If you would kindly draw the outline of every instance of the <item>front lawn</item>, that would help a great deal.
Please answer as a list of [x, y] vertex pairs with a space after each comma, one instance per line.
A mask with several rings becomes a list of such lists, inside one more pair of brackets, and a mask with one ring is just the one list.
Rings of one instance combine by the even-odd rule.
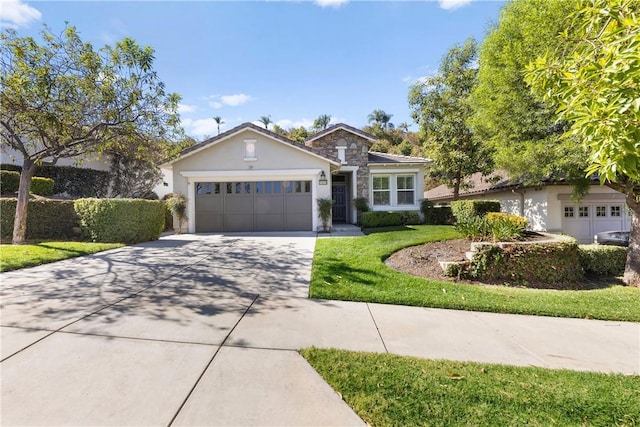
[[98, 252], [123, 246], [122, 244], [81, 242], [41, 242], [32, 244], [16, 245], [4, 244], [0, 245], [0, 271], [9, 271], [57, 261]]
[[415, 226], [402, 231], [381, 232], [362, 237], [333, 239], [317, 239], [313, 266], [310, 291], [311, 298], [357, 301], [491, 312], [632, 321], [640, 321], [640, 289], [622, 286], [613, 286], [601, 289], [585, 291], [562, 291], [459, 284], [415, 277], [388, 268], [382, 260], [401, 248], [429, 242], [460, 237], [451, 226]]
[[323, 350], [312, 348], [300, 352], [329, 384], [333, 387], [364, 421], [374, 426], [423, 425], [436, 426], [520, 426], [527, 425], [542, 426], [632, 426], [638, 424], [640, 412], [640, 377], [526, 367], [422, 359], [385, 354], [360, 353], [337, 350]]

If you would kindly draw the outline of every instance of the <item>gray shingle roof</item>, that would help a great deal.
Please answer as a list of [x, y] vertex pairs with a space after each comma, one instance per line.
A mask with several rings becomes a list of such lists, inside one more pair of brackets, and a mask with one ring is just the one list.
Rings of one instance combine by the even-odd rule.
[[368, 154], [368, 164], [413, 164], [420, 163], [427, 164], [432, 162], [432, 160], [425, 158], [400, 155], [384, 153], [370, 151]]
[[342, 123], [338, 123], [327, 128], [310, 136], [305, 139], [305, 144], [312, 141], [320, 138], [337, 130], [341, 128], [359, 136], [370, 141], [374, 141], [377, 139], [369, 134], [361, 130], [346, 124]]

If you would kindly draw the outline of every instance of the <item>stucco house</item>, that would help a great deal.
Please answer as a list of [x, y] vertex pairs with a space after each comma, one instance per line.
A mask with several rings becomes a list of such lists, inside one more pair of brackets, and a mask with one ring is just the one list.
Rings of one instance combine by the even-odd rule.
[[[630, 230], [631, 222], [630, 213], [626, 206], [624, 195], [600, 184], [595, 182], [590, 186], [589, 193], [578, 202], [571, 200], [571, 187], [561, 180], [548, 181], [538, 186], [527, 186], [510, 178], [504, 171], [498, 171], [487, 178], [478, 173], [470, 177], [471, 189], [460, 191], [460, 199], [474, 199], [497, 200], [501, 202], [502, 211], [523, 216], [528, 220], [529, 228], [535, 231], [544, 231], [568, 234], [574, 237], [581, 243], [592, 243], [596, 233], [604, 231]], [[453, 198], [452, 190], [443, 185], [424, 192], [424, 198], [435, 203], [450, 202]], [[502, 177], [496, 181], [491, 178]]]
[[375, 138], [360, 130], [345, 124], [337, 124], [311, 136], [302, 144], [250, 123], [244, 123], [215, 137], [206, 140], [184, 151], [175, 159], [160, 166], [173, 192], [184, 194], [188, 200], [188, 232], [287, 231], [317, 231], [321, 226], [318, 215], [317, 198], [333, 199], [332, 223], [356, 223], [357, 214], [353, 198], [366, 198], [372, 210], [419, 210], [424, 188], [424, 169], [431, 161], [427, 159], [369, 152]]

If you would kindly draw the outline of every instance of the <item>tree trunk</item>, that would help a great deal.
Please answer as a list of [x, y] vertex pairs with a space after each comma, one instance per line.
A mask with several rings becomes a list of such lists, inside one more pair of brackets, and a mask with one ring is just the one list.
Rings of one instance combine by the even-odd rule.
[[640, 287], [640, 201], [636, 200], [636, 195], [632, 193], [626, 195], [627, 205], [631, 214], [631, 228], [628, 252], [623, 279], [626, 285]]
[[462, 175], [460, 170], [459, 169], [456, 173], [456, 177], [454, 178], [453, 199], [456, 202], [459, 198], [459, 193], [462, 179]]
[[26, 237], [27, 215], [27, 210], [29, 199], [29, 192], [35, 168], [35, 163], [30, 159], [25, 158], [23, 162], [18, 192], [18, 196], [16, 206], [12, 243], [15, 244], [24, 244]]

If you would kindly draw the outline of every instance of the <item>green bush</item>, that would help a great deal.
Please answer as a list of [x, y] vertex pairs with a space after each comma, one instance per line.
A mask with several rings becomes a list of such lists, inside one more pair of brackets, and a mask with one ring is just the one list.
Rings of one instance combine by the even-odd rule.
[[92, 241], [103, 242], [135, 243], [158, 239], [164, 227], [165, 205], [162, 201], [154, 201], [139, 199], [100, 199], [90, 198], [76, 200], [74, 204], [84, 236]]
[[487, 225], [487, 231], [490, 237], [495, 241], [512, 241], [523, 237], [526, 230], [527, 222], [526, 218], [516, 215], [499, 212], [488, 212], [484, 218], [485, 218]]
[[3, 194], [14, 193], [18, 191], [20, 179], [20, 173], [15, 171], [2, 170], [0, 173], [0, 193]]
[[30, 193], [43, 196], [49, 196], [53, 194], [54, 180], [49, 178], [37, 177], [33, 177], [31, 182]]
[[484, 216], [489, 212], [500, 212], [500, 202], [496, 200], [460, 200], [450, 202], [453, 215], [457, 221], [464, 221], [474, 216]]
[[[45, 200], [32, 200], [28, 202], [27, 213], [27, 222], [26, 239], [70, 239], [80, 237], [75, 234], [73, 229], [79, 225], [78, 218], [74, 210], [74, 206], [73, 201]], [[11, 238], [13, 231], [15, 212], [17, 200], [13, 198], [8, 199], [0, 199], [0, 233], [3, 238]]]
[[473, 240], [482, 240], [486, 238], [491, 234], [488, 225], [486, 218], [479, 216], [472, 216], [462, 221], [458, 221], [455, 225], [456, 230], [466, 238]]
[[413, 225], [417, 225], [422, 223], [419, 212], [415, 211], [371, 211], [367, 212], [363, 212], [361, 216], [361, 223], [363, 228], [383, 227], [388, 226]]
[[434, 225], [449, 225], [454, 223], [454, 219], [451, 208], [450, 206], [434, 206], [433, 203], [425, 199], [421, 204], [421, 211], [424, 217], [424, 223]]
[[579, 263], [578, 246], [575, 242], [552, 242], [550, 243], [485, 245], [480, 247], [472, 259], [468, 274], [470, 278], [477, 280], [503, 283], [520, 286], [540, 286], [556, 288], [573, 288], [583, 276], [583, 270]]
[[[34, 176], [49, 178], [54, 179], [54, 186], [52, 194], [66, 194], [73, 197], [105, 197], [108, 193], [111, 178], [110, 172], [69, 166], [42, 165], [35, 168]], [[16, 165], [6, 164], [1, 164], [0, 169], [11, 171], [21, 171], [21, 167]]]
[[595, 275], [610, 276], [620, 276], [624, 274], [625, 266], [628, 253], [628, 248], [624, 247], [603, 245], [579, 245], [579, 260], [580, 264], [586, 273]]

